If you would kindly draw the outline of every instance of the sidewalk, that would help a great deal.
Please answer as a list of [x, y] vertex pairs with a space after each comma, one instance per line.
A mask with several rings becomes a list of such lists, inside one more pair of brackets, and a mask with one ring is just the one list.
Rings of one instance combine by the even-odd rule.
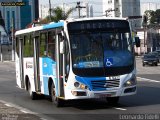
[[[0, 100], [0, 120], [42, 120], [42, 118], [40, 118], [38, 114], [30, 111], [17, 105], [15, 105], [11, 103], [5, 102], [7, 101]], [[1, 62], [0, 60], [0, 65], [2, 69], [7, 70], [6, 67], [7, 69], [9, 65], [9, 70], [13, 72], [15, 72], [15, 62], [11, 61], [5, 61]]]
[[10, 104], [8, 104], [0, 100], [0, 120], [41, 120], [43, 119], [37, 116], [37, 115], [26, 110], [20, 109], [21, 108], [16, 108], [14, 105]]

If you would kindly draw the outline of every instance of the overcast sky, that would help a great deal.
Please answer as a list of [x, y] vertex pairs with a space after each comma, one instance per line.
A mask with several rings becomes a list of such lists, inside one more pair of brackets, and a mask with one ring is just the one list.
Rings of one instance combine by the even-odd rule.
[[[55, 7], [63, 4], [69, 6], [76, 7], [76, 3], [80, 1], [81, 2], [86, 1], [87, 2], [88, 1], [89, 4], [92, 4], [94, 13], [94, 16], [98, 16], [103, 14], [102, 2], [103, 0], [50, 0], [51, 2], [52, 7]], [[39, 0], [39, 4], [44, 6], [48, 6], [49, 4], [49, 0]], [[143, 3], [153, 2], [151, 3], [156, 2], [156, 3], [159, 2], [160, 4], [160, 0], [139, 0]]]
[[[56, 4], [69, 3], [75, 2], [75, 3], [79, 1], [87, 1], [92, 3], [93, 2], [101, 2], [102, 4], [102, 0], [50, 0], [51, 2], [52, 4]], [[139, 0], [142, 2], [160, 2], [160, 0]], [[50, 1], [48, 0], [38, 0], [44, 4], [47, 4], [47, 1]], [[48, 3], [49, 3], [50, 2], [48, 2]]]

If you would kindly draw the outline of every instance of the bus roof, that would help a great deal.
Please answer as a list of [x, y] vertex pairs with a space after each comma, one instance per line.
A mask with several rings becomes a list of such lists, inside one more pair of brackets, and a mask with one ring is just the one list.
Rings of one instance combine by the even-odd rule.
[[61, 22], [54, 23], [54, 22], [40, 26], [38, 26], [34, 27], [21, 30], [17, 31], [16, 31], [15, 35], [19, 35], [32, 32], [37, 31], [48, 29], [60, 27], [64, 26], [64, 22], [61, 21]]
[[[51, 23], [40, 26], [29, 28], [17, 31], [16, 31], [15, 35], [19, 35], [32, 32], [37, 31], [49, 29], [53, 28], [62, 27], [64, 26], [64, 21], [62, 21], [55, 23], [56, 22], [51, 22]], [[92, 17], [90, 18], [82, 18], [76, 19], [70, 18], [67, 20], [65, 21], [70, 22], [82, 21], [93, 20], [128, 20], [126, 18], [122, 18], [108, 17]]]
[[127, 18], [123, 18], [113, 17], [92, 17], [90, 18], [77, 18], [79, 19], [70, 18], [67, 20], [65, 20], [69, 22], [73, 22], [76, 21], [74, 22], [79, 21], [83, 21], [87, 20], [85, 21], [90, 20], [127, 20]]

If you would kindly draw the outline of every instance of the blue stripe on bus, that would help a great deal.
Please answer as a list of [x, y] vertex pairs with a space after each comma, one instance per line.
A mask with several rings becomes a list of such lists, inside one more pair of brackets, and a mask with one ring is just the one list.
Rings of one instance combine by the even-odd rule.
[[[48, 84], [49, 76], [56, 76], [56, 68], [53, 66], [57, 66], [55, 64], [57, 63], [50, 58], [46, 57], [47, 58], [42, 58], [42, 69], [43, 73], [41, 74], [43, 74], [43, 78], [44, 92], [45, 95], [49, 95]], [[56, 82], [56, 80], [53, 81]]]
[[62, 27], [64, 26], [64, 22], [59, 22], [57, 23], [51, 23], [43, 26], [43, 29], [49, 29], [53, 28]]

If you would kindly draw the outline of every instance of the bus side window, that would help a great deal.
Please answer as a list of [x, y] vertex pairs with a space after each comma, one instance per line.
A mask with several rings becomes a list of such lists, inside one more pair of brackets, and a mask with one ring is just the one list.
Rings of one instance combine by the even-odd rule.
[[56, 36], [55, 31], [52, 31], [48, 32], [48, 54], [54, 61], [55, 59], [55, 50]]
[[16, 37], [16, 52], [19, 58], [19, 37]]
[[47, 33], [41, 33], [40, 38], [40, 52], [39, 50], [40, 54], [39, 52], [40, 57], [46, 56], [47, 55], [46, 50], [47, 52]]
[[24, 54], [24, 57], [33, 57], [33, 53], [34, 55], [33, 50], [33, 40], [31, 40], [32, 36], [31, 38], [31, 34], [26, 34], [24, 37], [24, 44], [23, 42], [24, 52], [23, 50]]

